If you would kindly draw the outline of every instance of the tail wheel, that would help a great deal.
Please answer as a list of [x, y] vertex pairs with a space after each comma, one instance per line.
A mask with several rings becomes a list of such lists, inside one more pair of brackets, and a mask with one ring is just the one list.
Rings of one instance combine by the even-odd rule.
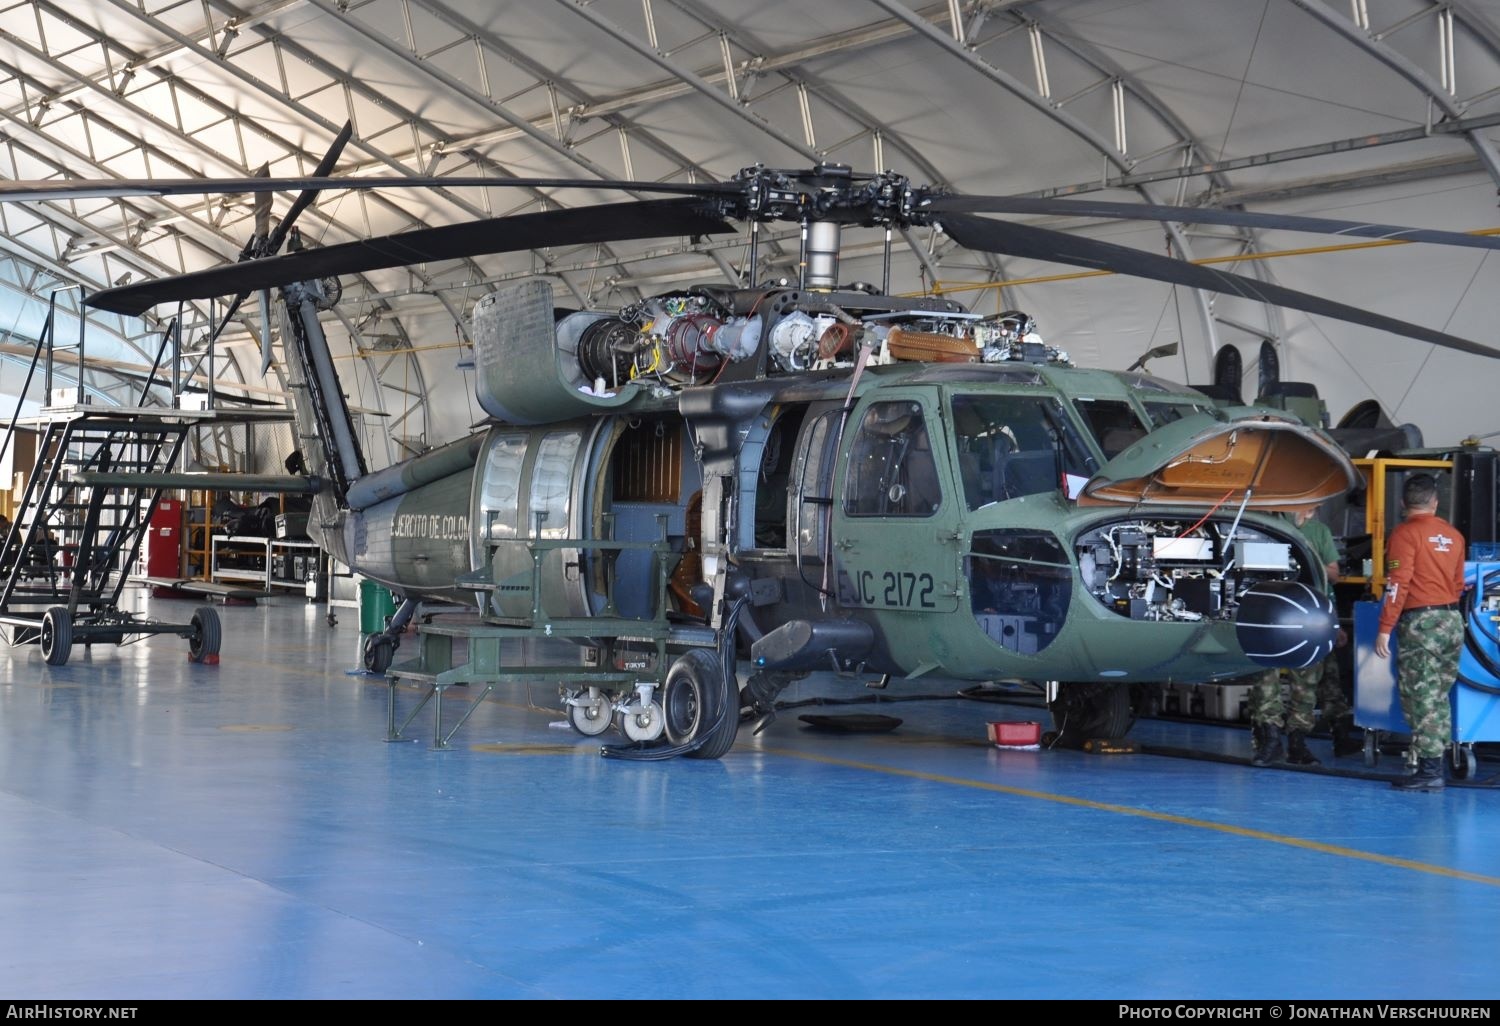
[[66, 664], [70, 655], [72, 644], [72, 620], [67, 608], [63, 606], [52, 606], [45, 611], [40, 628], [40, 644], [45, 661], [48, 665], [59, 666]]
[[203, 606], [196, 609], [191, 620], [191, 634], [189, 638], [189, 661], [197, 663], [217, 664], [220, 649], [222, 633], [220, 620], [216, 610], [208, 606]]
[[685, 755], [690, 758], [718, 759], [728, 752], [736, 738], [739, 722], [737, 682], [733, 676], [725, 677], [719, 658], [708, 650], [694, 649], [687, 652], [673, 664], [663, 685], [661, 701], [664, 713], [666, 737], [672, 744], [685, 744], [698, 740], [703, 742]]
[[1058, 689], [1058, 695], [1049, 705], [1057, 737], [1054, 744], [1065, 748], [1076, 748], [1093, 739], [1119, 739], [1127, 734], [1135, 722], [1136, 715], [1130, 684], [1107, 684], [1061, 683]]
[[382, 635], [372, 635], [366, 640], [363, 650], [363, 667], [370, 673], [383, 675], [391, 665], [396, 647], [395, 639]]

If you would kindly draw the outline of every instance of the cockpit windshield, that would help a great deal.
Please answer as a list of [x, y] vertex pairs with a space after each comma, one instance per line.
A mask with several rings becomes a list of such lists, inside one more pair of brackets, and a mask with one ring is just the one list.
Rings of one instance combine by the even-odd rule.
[[1091, 430], [1106, 460], [1112, 459], [1146, 434], [1148, 429], [1128, 402], [1121, 400], [1078, 398], [1073, 403]]
[[1063, 489], [1069, 477], [1082, 481], [1096, 469], [1095, 461], [1055, 398], [1023, 395], [957, 395], [951, 401], [958, 462], [968, 509], [974, 510], [991, 503]]

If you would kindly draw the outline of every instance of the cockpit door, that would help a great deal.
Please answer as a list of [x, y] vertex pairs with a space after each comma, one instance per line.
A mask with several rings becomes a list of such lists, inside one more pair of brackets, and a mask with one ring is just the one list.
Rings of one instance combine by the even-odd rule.
[[959, 521], [962, 498], [950, 478], [950, 461], [943, 456], [945, 433], [935, 390], [915, 389], [905, 393], [876, 392], [857, 405], [845, 428], [834, 482], [831, 547], [835, 596], [840, 606], [921, 613], [951, 612], [957, 608], [961, 563]]

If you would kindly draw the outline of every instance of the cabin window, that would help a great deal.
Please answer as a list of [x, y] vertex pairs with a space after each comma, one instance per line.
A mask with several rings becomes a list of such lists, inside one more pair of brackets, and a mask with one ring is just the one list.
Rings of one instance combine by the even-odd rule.
[[1082, 399], [1073, 402], [1089, 427], [1106, 460], [1112, 459], [1147, 434], [1147, 429], [1129, 403], [1121, 400]]
[[957, 460], [968, 508], [974, 510], [991, 503], [1060, 490], [1067, 475], [1086, 479], [1093, 465], [1085, 444], [1068, 422], [1060, 405], [1054, 399], [1016, 395], [958, 395], [951, 399]]
[[941, 494], [936, 465], [921, 405], [911, 399], [873, 403], [865, 412], [850, 452], [844, 500], [846, 514], [853, 516], [925, 517], [932, 515], [940, 504]]
[[1050, 532], [1014, 529], [975, 531], [967, 565], [973, 615], [983, 631], [999, 646], [1023, 655], [1035, 654], [1046, 648], [1055, 638], [1065, 622], [1071, 597], [1072, 568], [1060, 541]]

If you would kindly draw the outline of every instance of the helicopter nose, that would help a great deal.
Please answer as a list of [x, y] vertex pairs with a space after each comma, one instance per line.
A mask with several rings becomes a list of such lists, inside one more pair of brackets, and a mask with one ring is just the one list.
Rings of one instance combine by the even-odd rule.
[[1256, 584], [1240, 597], [1235, 619], [1236, 638], [1245, 655], [1257, 664], [1271, 668], [1297, 669], [1314, 665], [1332, 653], [1338, 629], [1336, 610], [1327, 595], [1299, 582], [1282, 581]]

